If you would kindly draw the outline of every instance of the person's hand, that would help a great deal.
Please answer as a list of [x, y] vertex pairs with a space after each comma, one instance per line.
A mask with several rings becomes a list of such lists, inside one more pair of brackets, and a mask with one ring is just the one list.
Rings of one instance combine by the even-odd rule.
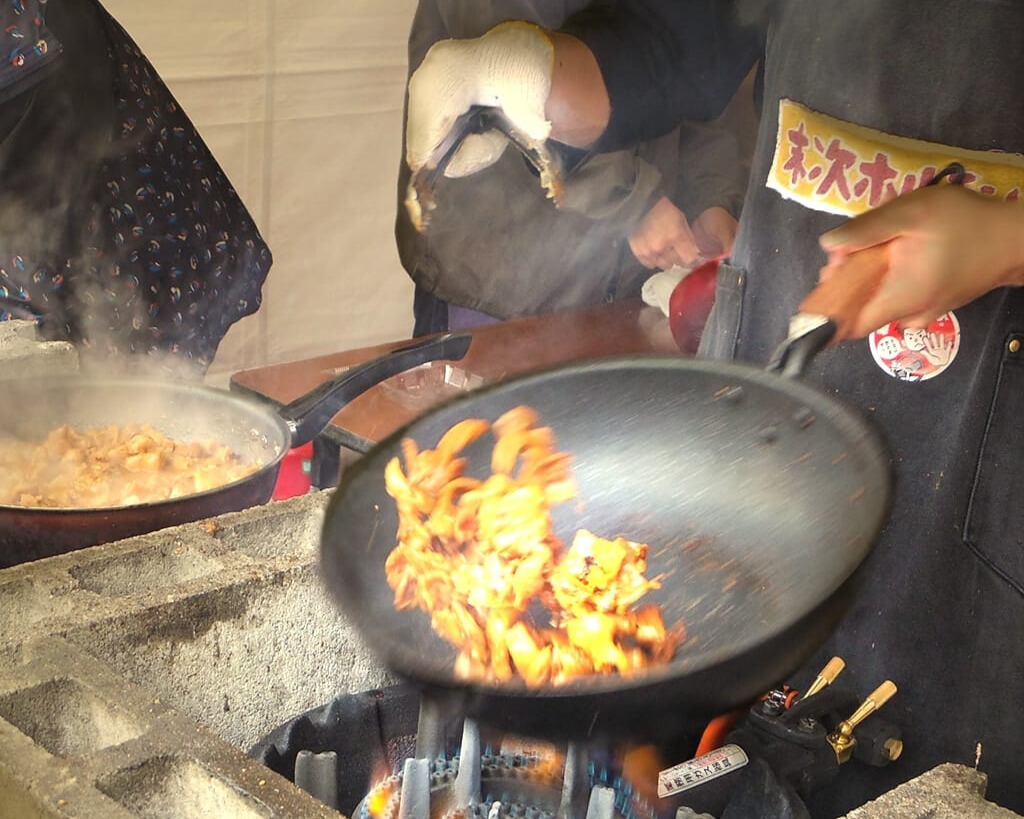
[[[554, 54], [553, 42], [540, 27], [519, 20], [500, 24], [477, 39], [443, 40], [434, 44], [409, 80], [406, 137], [406, 160], [413, 173], [423, 167], [442, 144], [458, 117], [475, 105], [500, 107], [517, 128], [530, 139], [541, 142], [547, 139], [552, 127], [545, 117], [545, 105], [550, 91]], [[504, 141], [483, 137], [464, 140], [448, 169], [450, 175], [466, 175], [486, 167], [500, 156]]]
[[999, 287], [1024, 284], [1024, 203], [998, 201], [955, 184], [922, 188], [898, 197], [821, 236], [821, 245], [829, 254], [828, 264], [819, 272], [823, 282], [858, 267], [858, 256], [871, 254], [881, 261], [880, 277], [873, 293], [861, 303], [844, 336], [860, 338], [895, 320], [908, 327], [926, 327], [931, 321]]
[[719, 206], [712, 206], [702, 212], [695, 221], [692, 227], [694, 237], [701, 251], [702, 260], [731, 254], [738, 226], [738, 222], [729, 211]]
[[687, 266], [699, 260], [701, 251], [683, 212], [666, 197], [661, 197], [641, 220], [629, 236], [629, 245], [634, 255], [640, 263], [649, 268], [666, 270], [676, 265]]

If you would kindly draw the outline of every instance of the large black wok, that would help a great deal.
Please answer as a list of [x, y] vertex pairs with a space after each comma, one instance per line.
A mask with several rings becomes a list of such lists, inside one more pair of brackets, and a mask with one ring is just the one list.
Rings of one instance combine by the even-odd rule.
[[[559, 367], [503, 382], [457, 399], [425, 414], [375, 447], [345, 475], [329, 505], [322, 540], [322, 567], [334, 596], [387, 666], [422, 688], [433, 702], [509, 730], [540, 737], [581, 738], [596, 735], [644, 737], [672, 736], [755, 699], [797, 669], [832, 629], [851, 591], [855, 570], [869, 551], [886, 515], [890, 490], [889, 460], [881, 440], [857, 413], [800, 381], [746, 366], [678, 357], [639, 357]], [[668, 666], [633, 677], [595, 676], [561, 687], [528, 690], [517, 684], [471, 684], [453, 676], [453, 650], [432, 632], [425, 613], [395, 610], [384, 572], [385, 558], [395, 545], [396, 509], [384, 488], [384, 467], [407, 435], [422, 447], [433, 447], [448, 428], [466, 417], [494, 418], [520, 403], [534, 407], [556, 435], [558, 448], [573, 455], [581, 503], [561, 508], [557, 533], [567, 541], [578, 526], [607, 537], [621, 535], [651, 544], [648, 576], [662, 575], [662, 587], [643, 599], [660, 605], [667, 623], [684, 622], [689, 637]], [[489, 435], [466, 450], [470, 475], [488, 475]], [[800, 370], [805, 352], [779, 361], [781, 370]]]
[[440, 336], [394, 351], [343, 373], [281, 409], [196, 383], [124, 378], [73, 377], [41, 379], [13, 379], [3, 383], [4, 402], [0, 405], [0, 440], [9, 435], [21, 440], [38, 440], [63, 423], [81, 428], [134, 423], [149, 423], [171, 438], [186, 440], [213, 440], [226, 444], [244, 458], [263, 465], [257, 472], [239, 481], [208, 491], [161, 502], [106, 508], [34, 508], [0, 505], [0, 568], [265, 503], [271, 498], [281, 462], [288, 449], [312, 440], [347, 402], [386, 378], [431, 360], [463, 357], [471, 341], [469, 334]]

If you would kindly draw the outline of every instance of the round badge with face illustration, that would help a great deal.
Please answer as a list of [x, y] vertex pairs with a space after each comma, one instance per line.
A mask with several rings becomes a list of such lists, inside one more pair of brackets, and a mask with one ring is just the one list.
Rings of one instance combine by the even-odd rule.
[[941, 374], [948, 368], [955, 358], [960, 345], [960, 327], [954, 313], [948, 312], [932, 322], [925, 328], [902, 328], [896, 321], [877, 330], [869, 336], [869, 342], [874, 361], [887, 373], [901, 380], [914, 382], [927, 380]]

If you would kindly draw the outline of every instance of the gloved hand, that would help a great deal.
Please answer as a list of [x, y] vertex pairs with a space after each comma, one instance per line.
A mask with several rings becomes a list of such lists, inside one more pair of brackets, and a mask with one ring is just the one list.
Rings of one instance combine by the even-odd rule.
[[[410, 79], [406, 136], [406, 160], [413, 173], [426, 165], [448, 134], [458, 117], [475, 105], [499, 107], [519, 130], [532, 140], [542, 142], [547, 139], [552, 125], [545, 119], [545, 106], [550, 90], [554, 50], [548, 35], [538, 26], [519, 20], [497, 25], [479, 38], [462, 40], [443, 40], [434, 44]], [[489, 134], [467, 136], [446, 170], [448, 176], [464, 176], [483, 169], [499, 158], [507, 142], [502, 134]]]

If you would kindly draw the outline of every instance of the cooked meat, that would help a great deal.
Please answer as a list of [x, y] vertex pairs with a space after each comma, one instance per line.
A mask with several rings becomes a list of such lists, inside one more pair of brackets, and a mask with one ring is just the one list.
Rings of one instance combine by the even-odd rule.
[[[659, 580], [646, 578], [648, 546], [619, 537], [609, 541], [581, 528], [568, 548], [552, 530], [551, 507], [576, 497], [570, 455], [556, 451], [552, 430], [538, 425], [540, 417], [529, 407], [516, 407], [491, 424], [476, 418], [452, 426], [433, 450], [421, 450], [410, 438], [402, 442], [404, 469], [398, 457], [386, 466], [385, 483], [399, 510], [398, 542], [384, 566], [398, 609], [420, 608], [430, 614], [434, 630], [457, 648], [456, 673], [466, 678], [504, 681], [518, 677], [531, 687], [560, 684], [594, 673], [628, 674], [670, 660], [683, 635], [682, 626], [666, 629], [657, 605], [631, 609]], [[482, 480], [467, 476], [460, 451], [490, 430], [495, 434], [490, 476]], [[547, 610], [548, 622], [539, 624], [527, 613], [538, 602]]]
[[185, 442], [171, 439], [152, 426], [133, 424], [84, 429], [64, 425], [54, 430], [41, 442], [0, 441], [0, 504], [12, 506], [66, 508], [97, 508], [140, 504], [176, 498], [216, 488], [254, 473], [262, 465], [243, 462], [228, 446], [212, 441]]

